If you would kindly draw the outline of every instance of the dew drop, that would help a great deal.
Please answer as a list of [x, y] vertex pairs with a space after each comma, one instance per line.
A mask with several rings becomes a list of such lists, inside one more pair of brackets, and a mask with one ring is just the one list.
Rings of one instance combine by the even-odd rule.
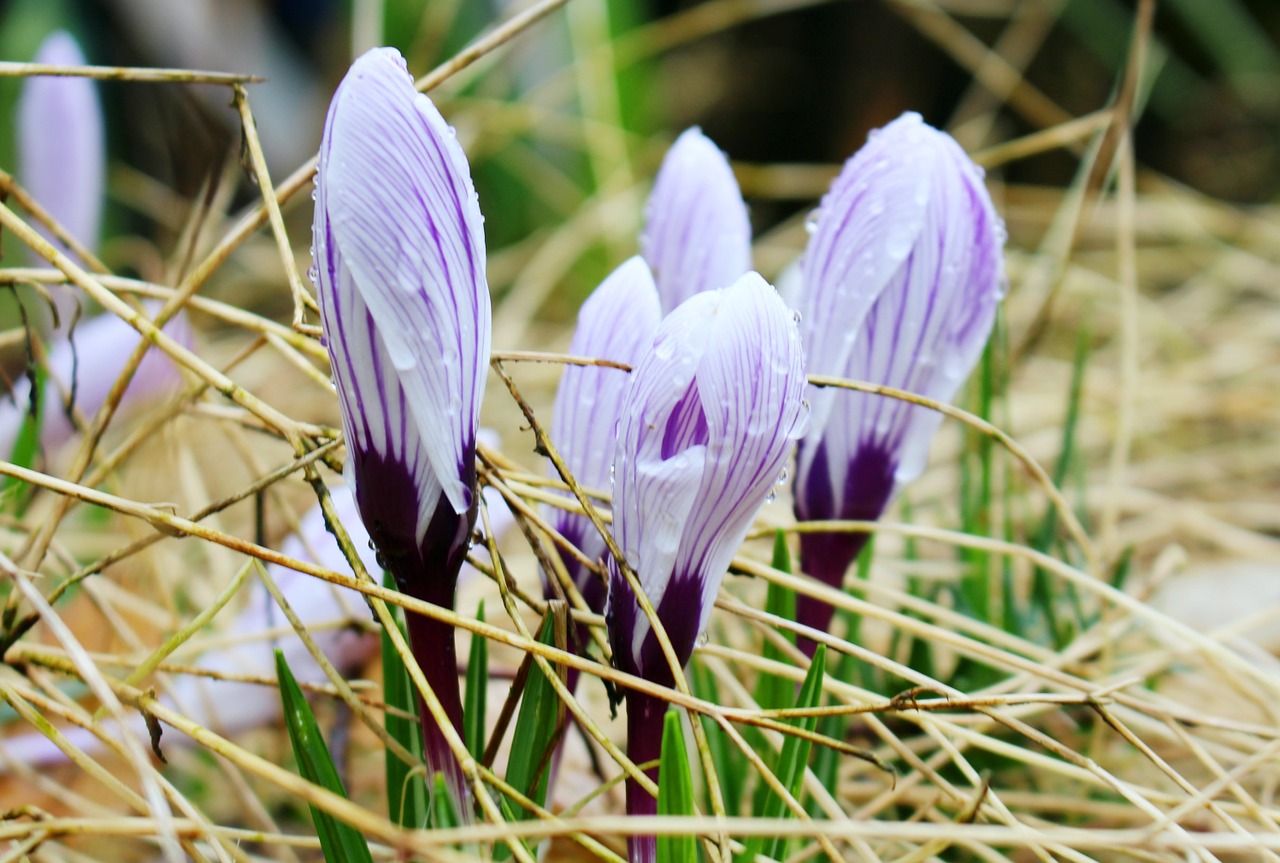
[[765, 504], [771, 504], [775, 502], [777, 496], [776, 491], [771, 489], [767, 495], [764, 501]]
[[800, 324], [802, 320], [802, 313], [798, 310], [792, 310], [792, 319], [796, 324]]
[[779, 485], [784, 485], [789, 478], [789, 467], [784, 466], [777, 477], [776, 484]]
[[812, 234], [816, 232], [821, 214], [821, 207], [810, 212], [806, 218], [804, 224], [805, 229], [807, 233]]
[[701, 632], [696, 640], [696, 645], [698, 648], [705, 647], [709, 642], [709, 632], [705, 630]]

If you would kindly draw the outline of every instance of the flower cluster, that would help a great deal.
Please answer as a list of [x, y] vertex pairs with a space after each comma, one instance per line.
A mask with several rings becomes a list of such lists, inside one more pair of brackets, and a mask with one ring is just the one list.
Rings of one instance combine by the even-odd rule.
[[[794, 314], [765, 280], [750, 269], [750, 220], [725, 156], [696, 129], [681, 135], [658, 173], [637, 255], [616, 269], [584, 304], [570, 352], [613, 362], [566, 368], [556, 399], [550, 435], [579, 485], [611, 493], [614, 555], [584, 515], [546, 507], [547, 522], [594, 567], [566, 558], [568, 575], [590, 610], [605, 613], [615, 666], [663, 686], [675, 682], [706, 625], [723, 577], [763, 503], [772, 497], [799, 440], [794, 509], [799, 520], [878, 519], [898, 490], [922, 470], [938, 414], [903, 400], [827, 388], [806, 399], [808, 372], [869, 381], [945, 402], [953, 397], [985, 345], [1002, 291], [1001, 228], [977, 169], [950, 138], [908, 113], [875, 136], [849, 162], [825, 198], [803, 261]], [[465, 155], [429, 99], [416, 92], [400, 56], [383, 48], [359, 58], [335, 94], [321, 147], [314, 227], [315, 275], [358, 507], [382, 562], [405, 592], [449, 608], [476, 514], [475, 440], [491, 335], [482, 222]], [[452, 630], [412, 614], [409, 628], [414, 651], [456, 727], [461, 721]], [[862, 544], [857, 535], [804, 533], [800, 551], [806, 573], [837, 586]], [[657, 758], [664, 702], [632, 689], [627, 696], [630, 757], [639, 764]], [[451, 775], [461, 799], [460, 775], [440, 729], [423, 721], [428, 766]], [[822, 630], [830, 620], [829, 606], [801, 600], [799, 621]], [[652, 798], [630, 782], [628, 811], [655, 812]], [[653, 859], [652, 836], [632, 840], [632, 859]]]

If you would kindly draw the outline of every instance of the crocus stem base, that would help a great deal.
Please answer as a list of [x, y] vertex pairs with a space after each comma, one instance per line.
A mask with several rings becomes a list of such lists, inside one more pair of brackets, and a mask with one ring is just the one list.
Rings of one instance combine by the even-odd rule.
[[[663, 718], [667, 709], [667, 702], [653, 696], [631, 690], [626, 697], [627, 704], [628, 756], [637, 766], [650, 762], [655, 762], [660, 758], [663, 732]], [[652, 816], [657, 814], [657, 799], [632, 778], [626, 781], [626, 806], [628, 815]], [[635, 835], [628, 839], [628, 854], [630, 863], [656, 863], [656, 836]], [[656, 765], [643, 771], [657, 783], [659, 769]]]
[[[459, 736], [463, 735], [463, 715], [453, 626], [418, 614], [405, 615], [411, 649], [427, 681]], [[460, 818], [467, 820], [470, 814], [466, 782], [459, 763], [442, 730], [419, 694], [419, 709], [422, 727], [424, 758], [429, 774], [443, 773], [454, 800], [454, 806]]]
[[[869, 534], [837, 533], [828, 534], [814, 533], [801, 535], [801, 564], [804, 572], [833, 588], [840, 589], [848, 569], [866, 545]], [[829, 632], [835, 609], [832, 605], [819, 599], [804, 595], [796, 595], [796, 622], [823, 632]], [[811, 659], [817, 646], [812, 639], [801, 636], [797, 639], [797, 646]]]

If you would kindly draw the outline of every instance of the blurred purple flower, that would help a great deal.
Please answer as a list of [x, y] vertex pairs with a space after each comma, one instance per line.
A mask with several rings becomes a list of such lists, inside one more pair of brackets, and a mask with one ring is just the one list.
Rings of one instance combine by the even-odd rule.
[[[97, 245], [105, 194], [106, 160], [102, 109], [93, 80], [87, 78], [42, 76], [25, 78], [16, 111], [18, 180], [39, 203], [77, 240], [92, 250]], [[65, 31], [55, 31], [44, 40], [32, 62], [60, 66], [83, 66], [87, 62], [76, 40]], [[50, 287], [61, 320], [65, 322], [71, 316], [75, 294], [69, 286]], [[36, 230], [57, 246], [61, 246], [43, 226], [36, 224]], [[35, 265], [47, 265], [31, 250], [27, 256]]]
[[[199, 660], [203, 669], [226, 674], [271, 678], [275, 675], [274, 649], [281, 649], [299, 682], [325, 684], [327, 677], [277, 607], [262, 581], [254, 579], [247, 586], [248, 598], [242, 610], [220, 637], [230, 642], [227, 646], [211, 650]], [[366, 632], [330, 624], [369, 619], [366, 603], [356, 591], [321, 582], [301, 572], [272, 563], [266, 568], [294, 612], [307, 625], [316, 644], [340, 673], [352, 674], [371, 658], [378, 641]], [[230, 737], [278, 718], [281, 707], [279, 693], [270, 687], [226, 680], [220, 681], [185, 675], [175, 680], [163, 702], [179, 709], [196, 723]], [[283, 554], [349, 575], [348, 563], [328, 529], [321, 509], [315, 505], [301, 520], [298, 533], [289, 535], [280, 547]], [[33, 767], [65, 762], [66, 756], [43, 734], [31, 733], [5, 738], [1, 744], [5, 757]], [[368, 536], [359, 520], [354, 497], [345, 486], [331, 489], [332, 504], [366, 567], [376, 570], [374, 555], [368, 548]], [[71, 742], [93, 755], [103, 747], [97, 736], [82, 728], [68, 728], [64, 732]], [[144, 741], [149, 738], [145, 723], [139, 715], [129, 730]], [[193, 740], [185, 735], [165, 735], [166, 746], [186, 746]], [[284, 627], [285, 633], [269, 639], [264, 634]]]
[[[796, 439], [803, 433], [807, 415], [803, 351], [793, 315], [759, 274], [747, 273], [727, 288], [697, 293], [664, 319], [648, 350], [634, 368], [624, 402], [614, 458], [613, 535], [656, 612], [681, 664], [686, 664], [709, 617], [721, 581], [762, 503], [773, 493]], [[673, 674], [627, 580], [611, 558], [607, 619], [614, 663], [620, 669], [666, 686], [673, 682]], [[637, 764], [654, 759], [659, 753], [665, 701], [628, 691], [628, 752]], [[637, 785], [628, 782], [628, 813], [653, 814], [655, 801]], [[652, 860], [653, 837], [640, 837], [631, 844], [631, 861]]]
[[[1003, 228], [985, 188], [980, 171], [951, 137], [925, 124], [918, 114], [907, 113], [878, 132], [850, 159], [823, 200], [805, 256], [798, 300], [810, 372], [886, 385], [945, 402], [953, 398], [984, 350], [1003, 291]], [[811, 428], [799, 447], [794, 508], [799, 520], [876, 520], [899, 490], [922, 472], [941, 414], [897, 399], [825, 387], [814, 392]], [[866, 543], [866, 534], [812, 533], [800, 537], [803, 571], [835, 587]], [[834, 609], [818, 600], [798, 596], [797, 621], [825, 631]]]
[[[39, 443], [44, 450], [54, 450], [70, 440], [75, 432], [66, 400], [72, 397], [71, 407], [90, 420], [102, 406], [141, 337], [128, 323], [112, 314], [103, 314], [78, 324], [65, 338], [55, 338], [50, 343], [47, 364], [48, 378], [41, 394]], [[161, 399], [177, 391], [182, 380], [179, 370], [167, 355], [153, 347], [145, 354], [119, 404], [119, 413], [126, 413], [146, 402]], [[34, 409], [29, 376], [14, 381], [10, 399], [0, 404], [0, 457], [8, 458], [12, 452], [25, 416]], [[165, 325], [164, 332], [183, 345], [190, 346], [193, 339], [189, 322], [184, 314], [178, 314]], [[159, 305], [149, 304], [147, 310], [150, 315], [159, 310]]]
[[[465, 156], [453, 132], [428, 98], [416, 91], [402, 57], [392, 49], [373, 49], [355, 61], [333, 97], [321, 145], [313, 235], [319, 303], [340, 404], [348, 451], [347, 464], [361, 514], [383, 562], [403, 592], [450, 609], [476, 514], [475, 445], [490, 348], [490, 303], [486, 281], [482, 219]], [[419, 615], [407, 615], [414, 653], [456, 728], [462, 728], [453, 628]], [[457, 794], [463, 795], [461, 774], [441, 731], [424, 713], [423, 727], [429, 768], [447, 772]]]
[[697, 127], [686, 130], [669, 150], [660, 169], [646, 209], [646, 225], [640, 241], [643, 256], [652, 269], [664, 312], [669, 312], [697, 292], [726, 287], [751, 269], [751, 230], [747, 211], [735, 178], [724, 154]]

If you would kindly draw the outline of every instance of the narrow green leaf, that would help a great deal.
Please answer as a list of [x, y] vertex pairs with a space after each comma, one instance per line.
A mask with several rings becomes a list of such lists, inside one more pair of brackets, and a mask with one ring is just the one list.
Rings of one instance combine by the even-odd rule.
[[452, 795], [443, 773], [437, 772], [434, 776], [434, 782], [426, 822], [429, 828], [435, 830], [445, 830], [457, 827], [460, 823], [454, 805]]
[[[786, 707], [794, 696], [794, 683], [788, 679], [767, 673], [758, 675], [754, 696], [756, 703], [762, 708], [769, 709]], [[773, 582], [768, 585], [765, 611], [786, 620], [795, 620], [796, 598], [794, 592]], [[775, 535], [772, 565], [774, 569], [790, 574], [793, 569], [784, 531], [778, 530]], [[781, 662], [788, 661], [782, 650], [766, 638], [762, 654], [765, 659]], [[795, 634], [784, 630], [781, 634], [794, 644]]]
[[[551, 762], [563, 707], [556, 692], [538, 665], [533, 662], [529, 669], [513, 733], [508, 766], [505, 779], [514, 789], [541, 806], [545, 803]], [[543, 644], [554, 645], [555, 633], [554, 617], [547, 615], [539, 634], [539, 639]], [[512, 809], [520, 821], [530, 817], [526, 809], [513, 804]], [[504, 860], [509, 849], [498, 845], [494, 850], [494, 860]]]
[[[794, 796], [799, 796], [812, 744], [807, 740], [789, 734], [784, 740], [774, 772], [782, 785]], [[797, 708], [814, 708], [820, 704], [825, 666], [825, 645], [818, 645], [796, 702]], [[743, 860], [752, 862], [760, 853], [779, 861], [786, 858], [786, 839], [779, 837], [757, 837], [748, 841]], [[758, 818], [784, 818], [792, 813], [778, 794], [770, 793], [765, 799], [761, 810], [754, 813]], [[817, 724], [817, 717], [804, 717], [789, 720], [790, 725], [812, 732]]]
[[[488, 646], [487, 639], [477, 634], [472, 634], [467, 668], [464, 713], [465, 742], [471, 755], [478, 760], [482, 759], [486, 743], [485, 739], [488, 679]], [[485, 621], [484, 600], [479, 603], [476, 618], [481, 622]]]
[[[276, 649], [276, 667], [286, 723], [300, 773], [306, 779], [339, 795], [347, 796], [310, 706], [290, 670], [282, 652]], [[373, 860], [367, 845], [359, 831], [312, 805], [311, 812], [325, 860], [331, 863], [358, 863]]]
[[[39, 437], [42, 426], [42, 416], [47, 408], [44, 397], [47, 375], [43, 368], [37, 368], [32, 376], [32, 393], [34, 411], [24, 412], [22, 423], [8, 459], [11, 463], [21, 467], [33, 468], [39, 449]], [[23, 516], [29, 496], [22, 482], [13, 477], [5, 476], [0, 481], [0, 500], [6, 503], [13, 501], [15, 515]]]
[[[705, 735], [721, 790], [726, 812], [730, 815], [740, 814], [746, 774], [745, 757], [728, 738], [724, 731], [714, 719], [704, 715], [701, 719]], [[694, 692], [701, 698], [715, 704], [721, 703], [715, 677], [702, 662], [695, 661], [692, 665]]]
[[[401, 825], [410, 828], [418, 828], [426, 824], [427, 808], [427, 790], [423, 770], [414, 772], [412, 768], [388, 749], [385, 753], [385, 769], [389, 817]], [[410, 677], [399, 654], [395, 650], [387, 633], [382, 631], [382, 653], [384, 697], [389, 708], [395, 708], [414, 717], [418, 717], [418, 699]], [[416, 757], [421, 765], [422, 741], [420, 723], [389, 710], [385, 714], [384, 725], [389, 735]], [[397, 624], [404, 636], [403, 622], [396, 613]], [[391, 581], [391, 576], [385, 575], [384, 585]]]
[[[657, 815], [688, 816], [694, 815], [693, 785], [688, 756], [679, 713], [673, 710], [665, 714], [658, 786]], [[659, 835], [656, 842], [656, 853], [657, 863], [697, 863], [697, 846], [694, 836], [669, 836]]]

